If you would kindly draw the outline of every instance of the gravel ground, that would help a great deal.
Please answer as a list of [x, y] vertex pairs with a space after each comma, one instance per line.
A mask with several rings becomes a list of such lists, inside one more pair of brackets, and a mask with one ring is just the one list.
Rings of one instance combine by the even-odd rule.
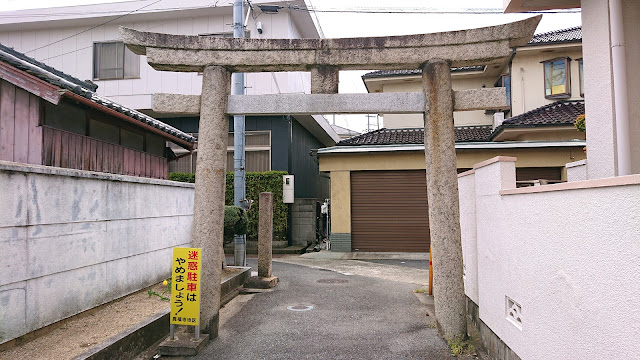
[[[105, 305], [89, 314], [80, 314], [60, 323], [60, 327], [46, 334], [8, 350], [0, 352], [0, 360], [8, 359], [15, 360], [60, 360], [71, 359], [83, 353], [95, 345], [99, 344], [158, 313], [168, 310], [170, 305], [168, 301], [163, 301], [157, 297], [149, 297], [146, 289], [137, 292]], [[161, 284], [157, 284], [152, 289], [160, 294], [167, 288]]]
[[[26, 343], [0, 353], [0, 359], [29, 360], [72, 359], [81, 354], [91, 347], [104, 341], [130, 327], [143, 321], [151, 316], [169, 308], [169, 302], [163, 301], [157, 297], [149, 298], [146, 288], [138, 292], [106, 305], [89, 315], [79, 315], [68, 320], [58, 328], [47, 334]], [[154, 291], [161, 293], [167, 288], [161, 284], [153, 287]]]

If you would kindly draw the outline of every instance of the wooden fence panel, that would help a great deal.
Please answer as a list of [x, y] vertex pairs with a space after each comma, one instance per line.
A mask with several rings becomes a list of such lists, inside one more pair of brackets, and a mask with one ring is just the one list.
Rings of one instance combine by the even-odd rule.
[[40, 101], [38, 97], [30, 93], [29, 102], [29, 118], [28, 163], [32, 164], [41, 165], [44, 163], [43, 150], [43, 128], [40, 122]]
[[10, 83], [1, 80], [0, 89], [0, 160], [13, 161], [14, 144], [15, 110], [15, 93], [16, 87]]
[[14, 125], [14, 137], [13, 141], [14, 145], [13, 154], [13, 161], [23, 163], [28, 163], [29, 112], [29, 93], [20, 88], [16, 88], [15, 96]]

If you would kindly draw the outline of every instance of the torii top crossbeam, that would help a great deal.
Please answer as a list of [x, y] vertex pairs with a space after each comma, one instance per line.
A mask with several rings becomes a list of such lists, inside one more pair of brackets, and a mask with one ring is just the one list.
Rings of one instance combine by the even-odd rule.
[[348, 70], [387, 69], [418, 69], [431, 59], [443, 59], [451, 62], [451, 66], [456, 67], [500, 63], [511, 55], [513, 47], [522, 46], [530, 40], [541, 18], [537, 16], [525, 20], [496, 26], [465, 30], [427, 34], [383, 37], [328, 39], [252, 39], [173, 35], [138, 31], [126, 28], [120, 28], [123, 40], [134, 53], [147, 56], [148, 63], [156, 70], [191, 72], [201, 72], [206, 66], [213, 65], [222, 66], [233, 72], [296, 71], [308, 71], [315, 68], [326, 67]]

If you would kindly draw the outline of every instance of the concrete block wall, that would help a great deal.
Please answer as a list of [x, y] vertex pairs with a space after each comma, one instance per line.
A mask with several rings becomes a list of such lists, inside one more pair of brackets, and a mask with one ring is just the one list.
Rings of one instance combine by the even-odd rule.
[[[637, 279], [640, 269], [640, 175], [633, 175], [515, 189], [515, 158], [498, 157], [476, 165], [473, 170], [460, 175], [459, 180], [463, 253], [465, 264], [465, 291], [470, 300], [478, 306], [478, 322], [487, 348], [511, 349], [491, 354], [497, 359], [513, 359], [516, 355], [523, 359], [559, 359], [610, 358], [613, 354], [620, 358], [635, 358], [640, 351], [640, 343], [628, 341], [640, 332], [640, 312], [635, 311], [640, 293]], [[517, 315], [518, 321], [511, 314]]]
[[169, 276], [172, 246], [189, 246], [192, 220], [194, 188], [192, 184], [127, 176], [4, 162], [0, 162], [0, 253], [3, 257], [0, 266], [0, 344], [68, 317], [154, 284]]
[[317, 199], [313, 198], [296, 198], [291, 206], [292, 206], [292, 217], [291, 221], [292, 241], [292, 245], [304, 245], [311, 244], [315, 241], [316, 231], [316, 205]]

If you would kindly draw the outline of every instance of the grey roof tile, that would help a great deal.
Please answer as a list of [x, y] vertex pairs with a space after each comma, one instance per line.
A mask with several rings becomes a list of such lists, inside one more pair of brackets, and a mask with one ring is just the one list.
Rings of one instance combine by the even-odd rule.
[[547, 32], [534, 35], [532, 39], [527, 45], [535, 45], [555, 43], [576, 42], [582, 41], [582, 35], [581, 26]]
[[[379, 145], [399, 145], [422, 144], [424, 141], [424, 130], [420, 128], [391, 129], [382, 128], [378, 130], [373, 131], [347, 139], [341, 141], [336, 145], [341, 146], [356, 146]], [[485, 126], [460, 126], [454, 127], [455, 142], [478, 142], [487, 141], [491, 134], [492, 126], [487, 125]]]
[[[16, 68], [55, 86], [71, 91], [96, 103], [107, 107], [113, 110], [121, 113], [143, 124], [150, 125], [166, 133], [191, 143], [195, 143], [195, 138], [154, 118], [146, 115], [136, 110], [127, 108], [112, 101], [96, 93], [97, 85], [90, 81], [83, 81], [62, 72], [39, 61], [2, 44], [0, 44], [0, 60]], [[30, 64], [31, 66], [25, 65], [23, 62]]]
[[585, 113], [584, 100], [573, 100], [571, 101], [558, 101], [538, 108], [513, 117], [506, 119], [501, 126], [506, 127], [533, 126], [562, 125], [573, 125], [577, 116]]

